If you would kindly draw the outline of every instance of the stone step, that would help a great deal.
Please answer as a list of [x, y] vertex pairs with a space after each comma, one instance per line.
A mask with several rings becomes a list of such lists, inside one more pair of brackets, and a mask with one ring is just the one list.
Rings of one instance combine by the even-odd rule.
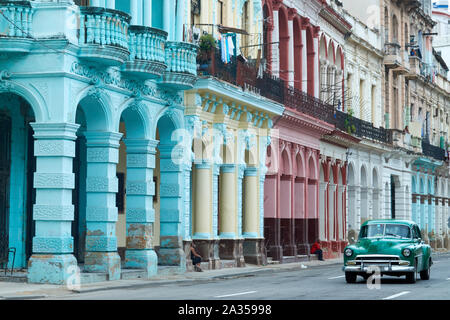
[[87, 284], [99, 282], [104, 282], [108, 281], [108, 275], [105, 273], [92, 273], [82, 272], [80, 275], [80, 284]]
[[236, 261], [234, 260], [223, 260], [219, 261], [221, 262], [221, 268], [233, 268], [237, 267], [236, 265]]
[[146, 278], [147, 274], [148, 273], [144, 270], [134, 269], [122, 269], [121, 278], [123, 280], [127, 280], [142, 279]]

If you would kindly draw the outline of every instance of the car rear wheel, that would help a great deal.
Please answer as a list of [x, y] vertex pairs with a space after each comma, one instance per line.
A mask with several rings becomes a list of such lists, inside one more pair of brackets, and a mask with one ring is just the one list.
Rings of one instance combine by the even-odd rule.
[[357, 274], [352, 272], [346, 272], [345, 274], [345, 278], [347, 283], [355, 283], [357, 278]]
[[417, 278], [417, 263], [415, 260], [414, 267], [414, 271], [407, 274], [406, 277], [406, 281], [409, 283], [415, 283]]
[[420, 272], [420, 276], [421, 280], [429, 280], [430, 278], [430, 273], [431, 261], [429, 261], [428, 267], [427, 269]]

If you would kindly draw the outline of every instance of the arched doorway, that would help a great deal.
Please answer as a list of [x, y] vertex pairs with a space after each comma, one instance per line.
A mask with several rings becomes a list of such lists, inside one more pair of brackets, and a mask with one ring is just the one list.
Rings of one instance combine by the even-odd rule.
[[360, 177], [361, 189], [360, 200], [361, 198], [360, 206], [361, 220], [361, 224], [365, 222], [365, 221], [369, 219], [368, 197], [368, 189], [367, 176], [367, 172], [365, 166], [361, 166]]
[[[33, 205], [35, 201], [36, 193], [33, 187], [33, 176], [36, 170], [36, 160], [34, 154], [33, 128], [29, 125], [35, 121], [35, 115], [31, 105], [19, 95], [11, 93], [0, 93], [0, 244], [2, 251], [7, 248], [16, 248], [14, 265], [15, 269], [26, 267], [28, 259], [32, 256], [32, 240], [35, 235], [35, 223], [33, 219]], [[9, 254], [9, 263], [7, 267], [11, 268], [13, 256]], [[3, 254], [8, 255], [7, 251]]]

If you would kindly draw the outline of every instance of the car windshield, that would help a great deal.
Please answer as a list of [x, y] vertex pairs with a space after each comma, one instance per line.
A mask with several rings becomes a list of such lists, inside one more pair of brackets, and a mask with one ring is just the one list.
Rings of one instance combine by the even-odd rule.
[[405, 238], [411, 238], [410, 228], [406, 225], [396, 224], [385, 224], [379, 223], [381, 224], [372, 224], [364, 226], [361, 229], [359, 238], [377, 238], [384, 237]]

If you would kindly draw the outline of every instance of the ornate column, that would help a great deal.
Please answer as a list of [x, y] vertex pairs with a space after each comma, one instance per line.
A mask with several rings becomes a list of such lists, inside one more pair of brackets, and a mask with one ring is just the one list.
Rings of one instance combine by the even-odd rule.
[[233, 260], [238, 262], [238, 244], [237, 240], [238, 236], [236, 232], [237, 230], [237, 211], [236, 204], [237, 200], [236, 195], [237, 195], [236, 186], [236, 164], [223, 164], [221, 167], [220, 181], [219, 210], [219, 228], [220, 232], [219, 236], [220, 238], [219, 251], [220, 259], [225, 260]]
[[131, 25], [137, 25], [140, 23], [140, 19], [138, 17], [139, 12], [140, 12], [138, 8], [138, 0], [130, 0], [130, 5], [131, 21]]
[[212, 229], [212, 169], [211, 171], [212, 166], [210, 162], [204, 161], [203, 162], [195, 165], [194, 173], [193, 190], [195, 205], [193, 211], [193, 239], [196, 243], [204, 262], [209, 262], [209, 269], [212, 269], [214, 260], [213, 253]]
[[325, 240], [326, 238], [325, 226], [326, 218], [326, 205], [328, 201], [326, 200], [327, 190], [328, 183], [326, 182], [321, 181], [319, 184], [319, 205], [320, 203], [319, 212], [319, 236], [320, 240]]
[[119, 280], [121, 275], [121, 259], [117, 252], [116, 223], [118, 219], [118, 211], [116, 205], [116, 194], [118, 190], [118, 180], [116, 176], [116, 167], [119, 161], [119, 144], [122, 134], [113, 132], [97, 132], [89, 131], [84, 133], [87, 140], [86, 144], [87, 148], [87, 172], [86, 189], [87, 193], [86, 200], [86, 241], [85, 264], [84, 268], [88, 272], [98, 272], [107, 273], [110, 280]]
[[125, 265], [127, 268], [146, 269], [148, 278], [157, 274], [157, 270], [158, 258], [152, 246], [152, 242], [155, 218], [155, 213], [153, 207], [153, 198], [155, 194], [155, 185], [153, 181], [153, 171], [155, 167], [156, 146], [158, 145], [158, 141], [154, 140], [125, 139], [127, 154], [127, 170], [126, 193], [126, 206], [127, 246], [125, 258]]
[[258, 188], [258, 167], [249, 167], [245, 170], [244, 177], [244, 188], [243, 203], [244, 201], [243, 228], [244, 245], [243, 249], [246, 262], [259, 265], [262, 264], [262, 258], [261, 251], [259, 248], [260, 240], [258, 227], [259, 213]]
[[33, 253], [28, 263], [28, 271], [27, 275], [29, 283], [67, 284], [68, 278], [76, 271], [77, 262], [73, 254], [73, 238], [71, 234], [71, 226], [74, 219], [74, 207], [72, 203], [72, 190], [75, 186], [75, 178], [73, 172], [72, 162], [75, 155], [75, 148], [76, 132], [80, 125], [65, 123], [33, 123], [35, 141], [36, 171], [34, 175], [34, 187], [36, 191], [36, 202], [33, 208], [33, 218], [35, 222], [35, 235], [33, 239]]

